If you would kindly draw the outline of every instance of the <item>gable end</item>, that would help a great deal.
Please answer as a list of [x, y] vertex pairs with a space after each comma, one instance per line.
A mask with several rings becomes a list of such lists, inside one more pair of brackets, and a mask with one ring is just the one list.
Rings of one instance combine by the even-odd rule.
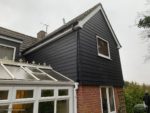
[[86, 24], [84, 23], [88, 23], [86, 22], [94, 16], [94, 15], [100, 11], [101, 11], [105, 19], [110, 30], [117, 45], [118, 50], [120, 47], [121, 49], [121, 45], [118, 40], [114, 32], [114, 30], [113, 30], [111, 25], [104, 10], [101, 4], [99, 4], [99, 6], [93, 11], [88, 15], [86, 17], [79, 21], [77, 26], [81, 28], [84, 28], [82, 27]]

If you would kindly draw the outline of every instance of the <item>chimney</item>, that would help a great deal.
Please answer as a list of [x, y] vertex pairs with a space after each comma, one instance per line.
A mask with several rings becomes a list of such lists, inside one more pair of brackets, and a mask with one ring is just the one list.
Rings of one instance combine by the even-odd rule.
[[45, 38], [46, 34], [46, 32], [42, 30], [37, 33], [37, 39], [39, 40], [43, 40], [41, 39]]

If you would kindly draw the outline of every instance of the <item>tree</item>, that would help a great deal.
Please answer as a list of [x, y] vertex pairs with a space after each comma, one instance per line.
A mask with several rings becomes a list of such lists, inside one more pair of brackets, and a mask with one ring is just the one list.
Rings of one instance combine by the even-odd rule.
[[150, 16], [144, 16], [144, 18], [140, 19], [138, 23], [138, 27], [141, 28], [141, 27], [145, 29], [150, 28]]
[[135, 105], [140, 104], [144, 103], [143, 102], [143, 98], [145, 91], [148, 91], [150, 95], [150, 86], [145, 84], [139, 85], [138, 83], [134, 82], [130, 82], [126, 81], [125, 84], [124, 89], [125, 95], [126, 107], [127, 113], [134, 113], [133, 110], [135, 109], [133, 109]]
[[[138, 20], [137, 25], [139, 28], [143, 28], [144, 29], [142, 33], [142, 38], [146, 39], [149, 39], [150, 37], [150, 9], [146, 10], [148, 11], [142, 12], [142, 13]], [[148, 46], [148, 53], [145, 57], [145, 61], [150, 60], [150, 43]], [[150, 5], [150, 0], [147, 0], [147, 5]], [[147, 41], [149, 40], [145, 40]]]
[[124, 89], [125, 95], [126, 107], [127, 113], [134, 113], [133, 109], [136, 104], [144, 103], [143, 102], [142, 98], [143, 96], [145, 91], [144, 90], [142, 87], [142, 86], [139, 85], [135, 82], [125, 82], [125, 86]]

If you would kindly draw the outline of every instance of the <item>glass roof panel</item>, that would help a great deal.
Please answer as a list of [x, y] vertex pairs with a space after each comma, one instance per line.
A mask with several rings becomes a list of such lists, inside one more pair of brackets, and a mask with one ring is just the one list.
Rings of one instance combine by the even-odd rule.
[[35, 79], [30, 75], [24, 70], [19, 66], [9, 65], [5, 65], [8, 70], [14, 75], [15, 79]]
[[33, 72], [38, 73], [43, 73], [37, 69], [38, 68], [32, 67], [26, 67], [29, 69]]
[[13, 79], [11, 77], [1, 65], [0, 66], [0, 79]]
[[51, 69], [41, 69], [40, 67], [41, 70], [53, 77], [59, 81], [71, 81], [67, 79], [62, 76]]
[[52, 80], [55, 81], [46, 75], [44, 74], [34, 73], [32, 74], [41, 80]]

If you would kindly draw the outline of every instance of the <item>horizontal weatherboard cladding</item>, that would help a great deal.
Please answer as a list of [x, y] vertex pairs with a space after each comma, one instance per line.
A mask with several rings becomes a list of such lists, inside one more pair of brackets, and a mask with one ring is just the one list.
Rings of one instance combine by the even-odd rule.
[[[89, 85], [113, 86], [123, 86], [124, 83], [123, 80], [122, 72], [118, 47], [117, 49], [117, 44], [113, 36], [101, 11], [100, 11], [97, 13], [85, 23], [82, 29], [78, 29], [78, 31], [74, 31], [52, 42], [33, 52], [28, 54], [25, 56], [28, 61], [33, 62], [31, 61], [35, 59], [36, 63], [42, 63], [46, 62], [46, 63], [51, 65], [54, 69], [68, 77], [84, 85], [88, 84]], [[108, 41], [109, 42], [110, 54], [111, 59], [101, 58], [103, 57], [98, 56], [97, 47], [97, 40], [96, 36], [98, 36]]]
[[60, 38], [52, 42], [51, 42], [43, 47], [25, 56], [28, 61], [32, 62], [33, 59], [36, 63], [41, 63], [41, 64], [45, 62], [48, 64], [50, 64], [54, 69], [68, 77], [74, 80], [78, 79], [77, 78], [77, 59], [77, 32], [75, 31], [73, 32], [68, 34], [64, 36], [62, 37], [64, 38]]
[[[79, 40], [79, 49], [78, 56], [79, 62], [78, 60], [79, 78], [79, 82], [83, 84], [90, 84], [105, 85], [122, 86], [123, 84], [123, 80], [121, 66], [120, 61], [119, 52], [117, 48], [117, 45], [109, 28], [103, 15], [101, 11], [100, 11], [94, 15], [84, 26], [80, 31], [79, 34], [80, 35]], [[111, 59], [101, 58], [103, 57], [98, 56], [97, 47], [97, 42], [96, 37], [97, 35], [106, 40], [109, 42], [110, 54]]]

